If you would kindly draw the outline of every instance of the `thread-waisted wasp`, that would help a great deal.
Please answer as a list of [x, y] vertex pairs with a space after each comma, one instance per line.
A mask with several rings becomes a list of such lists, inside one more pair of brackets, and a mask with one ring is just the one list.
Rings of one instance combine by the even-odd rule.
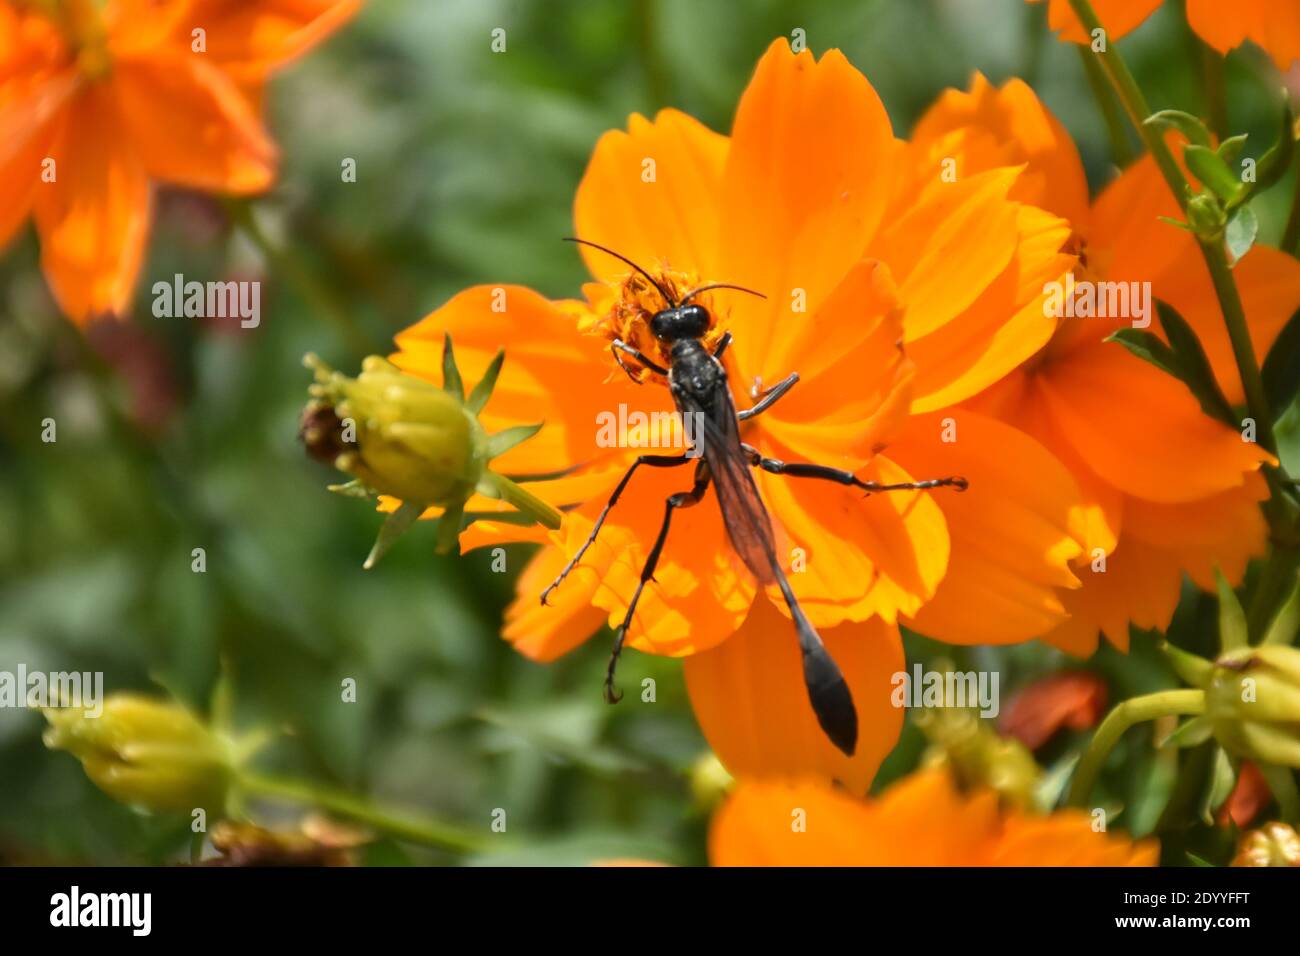
[[872, 493], [950, 487], [965, 490], [967, 481], [959, 477], [889, 484], [861, 480], [851, 471], [810, 463], [789, 463], [765, 456], [741, 439], [740, 422], [761, 415], [800, 380], [797, 371], [756, 395], [756, 404], [738, 413], [721, 359], [733, 336], [726, 331], [712, 351], [702, 343], [714, 322], [707, 309], [690, 301], [695, 296], [715, 289], [730, 289], [765, 298], [760, 292], [727, 283], [712, 283], [694, 289], [677, 300], [643, 268], [617, 252], [587, 240], [567, 238], [619, 259], [647, 279], [666, 305], [649, 319], [650, 333], [668, 350], [668, 369], [618, 338], [610, 346], [615, 359], [634, 382], [642, 381], [624, 361], [626, 355], [645, 369], [665, 377], [680, 415], [702, 423], [693, 439], [703, 446], [687, 456], [640, 455], [617, 484], [583, 545], [541, 595], [541, 603], [580, 561], [639, 466], [670, 468], [696, 461], [693, 488], [667, 498], [663, 520], [623, 620], [616, 633], [604, 684], [605, 697], [612, 704], [621, 698], [613, 686], [617, 662], [642, 591], [653, 575], [665, 543], [674, 511], [699, 504], [711, 483], [716, 491], [725, 528], [733, 548], [761, 585], [778, 585], [794, 622], [801, 652], [805, 685], [813, 711], [829, 739], [845, 754], [854, 753], [858, 732], [856, 708], [842, 673], [798, 603], [777, 556], [773, 527], [750, 470], [753, 466], [775, 474], [828, 480]]

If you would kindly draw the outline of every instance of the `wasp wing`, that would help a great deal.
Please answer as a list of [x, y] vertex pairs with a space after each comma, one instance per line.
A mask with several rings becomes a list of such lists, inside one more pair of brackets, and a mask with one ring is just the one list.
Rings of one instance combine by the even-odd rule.
[[724, 383], [702, 398], [684, 389], [674, 389], [673, 394], [683, 419], [694, 424], [691, 434], [711, 473], [725, 526], [732, 546], [752, 573], [764, 584], [775, 583], [775, 550], [772, 524], [754, 481], [751, 466], [742, 449], [736, 410], [729, 390]]
[[778, 584], [793, 618], [801, 652], [805, 685], [814, 714], [831, 741], [845, 754], [852, 755], [856, 747], [858, 724], [853, 698], [842, 673], [799, 604], [777, 558], [771, 520], [756, 487], [750, 463], [742, 447], [736, 410], [729, 388], [724, 383], [704, 396], [673, 385], [672, 393], [684, 420], [699, 424], [692, 436], [709, 467], [730, 541], [746, 565], [762, 584]]

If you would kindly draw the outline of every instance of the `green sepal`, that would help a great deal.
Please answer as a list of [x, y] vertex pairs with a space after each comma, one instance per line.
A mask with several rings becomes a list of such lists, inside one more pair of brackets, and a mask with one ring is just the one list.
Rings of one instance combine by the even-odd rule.
[[498, 351], [485, 371], [484, 375], [476, 385], [466, 400], [466, 406], [473, 415], [478, 416], [489, 400], [493, 391], [505, 358], [505, 353], [503, 349]]
[[542, 428], [544, 423], [513, 426], [488, 437], [486, 460], [490, 461], [535, 435]]
[[1249, 643], [1245, 613], [1235, 593], [1217, 566], [1215, 572], [1219, 606], [1218, 616], [1221, 646], [1221, 652], [1226, 653], [1247, 647]]
[[455, 358], [451, 337], [449, 333], [444, 333], [443, 366], [443, 389], [460, 401], [464, 401], [464, 391], [463, 382]]
[[397, 509], [389, 514], [381, 528], [374, 544], [362, 567], [368, 571], [386, 554], [396, 540], [416, 522], [427, 506], [419, 503], [403, 502]]

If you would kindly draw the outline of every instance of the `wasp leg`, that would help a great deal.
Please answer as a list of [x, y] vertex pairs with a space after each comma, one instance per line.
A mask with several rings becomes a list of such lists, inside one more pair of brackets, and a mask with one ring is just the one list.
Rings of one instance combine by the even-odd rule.
[[667, 370], [647, 358], [642, 352], [616, 339], [611, 345], [611, 351], [615, 359], [631, 380], [638, 384], [642, 384], [625, 363], [619, 353], [622, 352], [628, 354], [644, 367], [663, 376], [667, 376]]
[[711, 475], [704, 461], [697, 463], [694, 486], [690, 491], [677, 493], [667, 498], [662, 526], [642, 570], [639, 582], [630, 602], [625, 616], [616, 633], [608, 665], [603, 694], [607, 702], [616, 703], [622, 698], [614, 686], [615, 671], [634, 612], [646, 583], [653, 579], [653, 575], [667, 537], [673, 512], [678, 509], [692, 507], [701, 501], [711, 481]]
[[959, 491], [967, 490], [968, 482], [964, 477], [956, 476], [918, 481], [887, 484], [859, 479], [853, 472], [810, 463], [787, 463], [777, 459], [764, 457], [754, 448], [746, 443], [741, 445], [751, 464], [771, 473], [827, 480], [860, 488], [869, 493], [912, 490], [925, 490], [951, 486]]
[[676, 467], [687, 463], [694, 459], [686, 456], [641, 455], [636, 459], [615, 488], [608, 501], [598, 517], [592, 530], [585, 542], [550, 585], [542, 593], [540, 599], [543, 605], [548, 603], [547, 599], [549, 595], [581, 560], [587, 550], [594, 542], [608, 515], [639, 466], [646, 465], [659, 468]]
[[745, 420], [757, 416], [777, 402], [785, 393], [799, 381], [799, 376], [796, 371], [770, 388], [763, 391], [761, 399], [752, 407], [739, 412], [737, 416], [738, 420]]
[[713, 353], [714, 359], [720, 359], [732, 341], [732, 333], [728, 331], [723, 334]]

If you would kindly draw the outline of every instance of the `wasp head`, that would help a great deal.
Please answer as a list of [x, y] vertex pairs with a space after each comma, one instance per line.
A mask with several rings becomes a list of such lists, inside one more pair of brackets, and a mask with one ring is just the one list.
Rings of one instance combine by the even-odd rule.
[[696, 304], [687, 304], [663, 310], [655, 314], [650, 322], [650, 330], [655, 337], [662, 342], [669, 343], [684, 339], [698, 339], [704, 337], [712, 325], [712, 317], [704, 307]]

